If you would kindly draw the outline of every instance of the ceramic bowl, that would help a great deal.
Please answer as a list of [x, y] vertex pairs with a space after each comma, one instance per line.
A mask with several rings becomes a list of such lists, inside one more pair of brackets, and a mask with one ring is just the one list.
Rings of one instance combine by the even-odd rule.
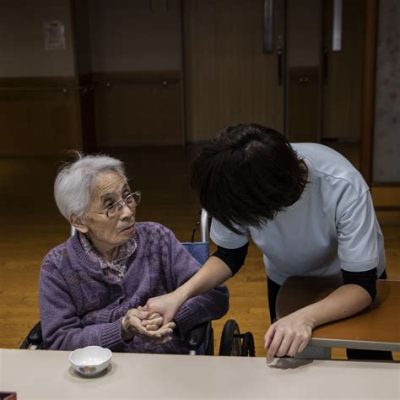
[[106, 369], [110, 363], [112, 355], [112, 352], [108, 349], [97, 346], [88, 346], [86, 347], [77, 349], [71, 352], [69, 358], [71, 364], [74, 370], [75, 370], [82, 375], [87, 377], [94, 376], [98, 374]]

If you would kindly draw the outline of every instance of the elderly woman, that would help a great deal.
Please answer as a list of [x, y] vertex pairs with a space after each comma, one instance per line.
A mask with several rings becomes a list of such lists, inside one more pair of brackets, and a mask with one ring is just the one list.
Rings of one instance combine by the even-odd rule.
[[188, 351], [182, 339], [191, 328], [203, 322], [223, 316], [228, 310], [228, 291], [222, 286], [187, 301], [171, 323], [164, 324], [161, 316], [157, 314], [150, 315], [141, 307], [150, 298], [173, 291], [187, 280], [199, 269], [199, 265], [176, 239], [172, 232], [163, 226], [152, 222], [135, 223], [136, 208], [140, 201], [140, 192], [131, 190], [125, 175], [122, 162], [109, 156], [97, 155], [82, 157], [61, 170], [55, 180], [54, 193], [57, 205], [61, 213], [76, 229], [76, 233], [65, 242], [51, 250], [45, 257], [41, 268], [39, 296], [42, 330], [45, 348], [69, 350], [89, 345], [99, 345], [116, 351], [166, 353], [184, 353]]

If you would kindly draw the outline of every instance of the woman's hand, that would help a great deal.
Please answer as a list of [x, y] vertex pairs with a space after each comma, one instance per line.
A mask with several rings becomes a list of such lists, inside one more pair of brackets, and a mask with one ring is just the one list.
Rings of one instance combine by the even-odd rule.
[[[129, 310], [123, 318], [121, 323], [122, 325], [122, 333], [124, 340], [128, 340], [132, 339], [136, 335], [148, 338], [162, 343], [169, 340], [175, 326], [173, 322], [168, 323], [160, 326], [156, 324], [152, 324], [158, 329], [148, 330], [143, 324], [143, 320], [147, 319], [151, 316], [149, 312], [133, 308]], [[154, 318], [159, 322], [159, 317]]]
[[312, 332], [314, 325], [312, 321], [308, 320], [305, 314], [300, 311], [297, 311], [277, 321], [270, 326], [264, 337], [265, 343], [264, 347], [267, 353], [267, 362], [271, 362], [275, 356], [282, 357], [286, 355], [292, 357], [304, 350], [311, 338]]
[[367, 307], [371, 302], [371, 297], [367, 291], [358, 285], [352, 284], [346, 284], [338, 288], [321, 300], [305, 307], [279, 320], [270, 326], [265, 336], [265, 349], [268, 349], [267, 356], [267, 361], [271, 361], [274, 356], [293, 356], [297, 353], [303, 351], [311, 338], [312, 330], [316, 327], [331, 321], [335, 321], [341, 319], [354, 315]]
[[185, 300], [181, 298], [177, 292], [172, 292], [167, 294], [149, 299], [146, 304], [142, 309], [146, 311], [150, 314], [157, 313], [163, 317], [164, 323], [168, 323], [173, 320], [175, 315]]
[[[155, 331], [161, 328], [164, 322], [163, 316], [158, 313], [153, 313], [147, 318], [142, 320], [142, 325], [149, 331]], [[143, 310], [143, 307], [139, 306], [137, 310]]]

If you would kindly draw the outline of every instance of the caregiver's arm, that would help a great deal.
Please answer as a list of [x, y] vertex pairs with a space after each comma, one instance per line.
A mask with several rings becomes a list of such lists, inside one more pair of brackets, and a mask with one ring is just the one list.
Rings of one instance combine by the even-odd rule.
[[236, 273], [243, 264], [247, 254], [248, 244], [238, 249], [227, 249], [220, 247], [206, 262], [196, 274], [192, 276], [189, 280], [172, 292], [168, 294], [150, 299], [147, 303], [147, 310], [153, 313], [154, 311], [163, 315], [165, 323], [172, 321], [176, 313], [184, 302], [191, 297], [201, 294], [220, 285]]
[[265, 336], [265, 347], [267, 351], [267, 359], [270, 360], [275, 356], [282, 356], [286, 355], [293, 356], [304, 349], [311, 338], [312, 330], [318, 326], [329, 322], [349, 317], [361, 311], [369, 305], [375, 297], [376, 291], [376, 267], [375, 269], [359, 273], [350, 274], [344, 271], [343, 275], [345, 284], [334, 291], [322, 300], [305, 307], [279, 320], [270, 326]]
[[172, 321], [176, 313], [185, 301], [189, 298], [205, 292], [216, 287], [228, 279], [232, 276], [232, 272], [228, 266], [223, 261], [216, 257], [212, 256], [207, 261], [200, 270], [181, 286], [174, 291], [165, 295], [160, 296], [149, 299], [146, 305], [146, 309], [151, 313], [156, 312], [164, 316], [164, 324]]

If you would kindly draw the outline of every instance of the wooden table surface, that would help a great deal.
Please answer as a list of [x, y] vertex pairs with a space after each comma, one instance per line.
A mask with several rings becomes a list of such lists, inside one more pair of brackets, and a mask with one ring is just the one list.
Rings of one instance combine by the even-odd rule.
[[[355, 316], [342, 320], [326, 324], [315, 329], [310, 344], [323, 347], [348, 347], [362, 349], [400, 351], [400, 281], [388, 280], [377, 280], [377, 296], [373, 305]], [[277, 299], [277, 314], [280, 318], [304, 306], [315, 302], [324, 297], [337, 287], [337, 281], [315, 278], [289, 278], [282, 287]]]

